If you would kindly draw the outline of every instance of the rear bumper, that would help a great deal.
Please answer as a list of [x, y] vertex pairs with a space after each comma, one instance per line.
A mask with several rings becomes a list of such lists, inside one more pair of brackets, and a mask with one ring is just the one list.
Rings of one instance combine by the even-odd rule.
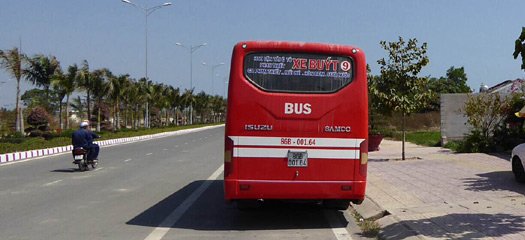
[[365, 196], [366, 181], [286, 181], [264, 180], [230, 180], [226, 179], [224, 182], [225, 195], [225, 199], [229, 201], [241, 199], [309, 199], [313, 200], [334, 199], [357, 200], [363, 200]]

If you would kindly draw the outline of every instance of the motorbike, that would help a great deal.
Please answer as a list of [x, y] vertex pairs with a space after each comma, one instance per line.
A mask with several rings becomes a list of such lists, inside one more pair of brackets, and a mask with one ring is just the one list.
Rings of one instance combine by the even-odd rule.
[[88, 150], [87, 150], [83, 148], [76, 148], [74, 149], [73, 150], [73, 157], [74, 159], [73, 164], [79, 165], [78, 166], [78, 170], [81, 171], [88, 171], [90, 165], [94, 170], [97, 166], [98, 162], [96, 161], [88, 161], [87, 158], [88, 154]]

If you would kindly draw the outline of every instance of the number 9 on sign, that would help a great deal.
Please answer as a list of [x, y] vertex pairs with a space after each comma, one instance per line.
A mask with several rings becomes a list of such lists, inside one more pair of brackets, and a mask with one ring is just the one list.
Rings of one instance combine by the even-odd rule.
[[351, 68], [351, 63], [348, 61], [342, 61], [340, 66], [341, 70], [346, 72], [350, 70]]

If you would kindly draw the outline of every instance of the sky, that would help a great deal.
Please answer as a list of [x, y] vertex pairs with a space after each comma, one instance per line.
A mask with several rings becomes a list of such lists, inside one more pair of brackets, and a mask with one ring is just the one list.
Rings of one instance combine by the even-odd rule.
[[[520, 60], [513, 59], [514, 43], [525, 24], [525, 0], [339, 0], [172, 0], [172, 5], [158, 9], [148, 16], [148, 77], [154, 82], [168, 84], [181, 89], [189, 89], [192, 84], [197, 92], [202, 91], [212, 94], [224, 95], [233, 46], [238, 42], [249, 40], [271, 40], [330, 43], [356, 46], [363, 50], [374, 74], [379, 75], [378, 59], [387, 57], [385, 50], [380, 47], [379, 41], [397, 41], [399, 36], [405, 39], [417, 38], [420, 43], [427, 42], [430, 64], [423, 69], [420, 76], [440, 77], [446, 75], [446, 70], [452, 66], [465, 68], [469, 86], [477, 92], [481, 84], [492, 86], [509, 79], [525, 78], [525, 72], [520, 69]], [[146, 20], [144, 11], [118, 0], [0, 0], [0, 49], [6, 50], [21, 46], [22, 52], [30, 56], [40, 54], [56, 56], [64, 69], [73, 64], [81, 64], [83, 60], [88, 60], [91, 70], [108, 67], [115, 75], [128, 74], [133, 78], [138, 79], [145, 76], [145, 28]], [[16, 81], [0, 68], [0, 107], [14, 108]], [[162, 5], [165, 0], [129, 0], [139, 6], [146, 8]], [[175, 44], [180, 43], [187, 47], [207, 44], [193, 52], [193, 80], [190, 82], [190, 51]], [[22, 79], [22, 92], [36, 87]], [[223, 63], [212, 71], [211, 67]]]

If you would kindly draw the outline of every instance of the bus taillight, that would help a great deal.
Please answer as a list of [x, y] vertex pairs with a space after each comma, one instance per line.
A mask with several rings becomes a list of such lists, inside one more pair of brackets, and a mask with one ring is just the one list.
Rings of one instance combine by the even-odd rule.
[[361, 176], [366, 176], [367, 174], [368, 153], [368, 140], [364, 140], [360, 145], [360, 171], [359, 171]]
[[233, 150], [233, 146], [234, 144], [232, 140], [228, 137], [226, 137], [225, 140], [224, 162], [224, 177], [225, 177], [229, 176], [232, 172], [233, 164], [232, 166]]

